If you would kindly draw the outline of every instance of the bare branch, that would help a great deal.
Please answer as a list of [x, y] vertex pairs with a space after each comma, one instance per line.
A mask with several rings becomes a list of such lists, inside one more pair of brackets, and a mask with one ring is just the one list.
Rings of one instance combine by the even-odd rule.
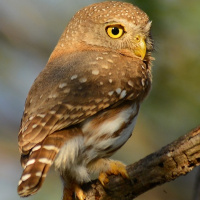
[[130, 180], [126, 180], [119, 176], [115, 176], [113, 175], [109, 176], [109, 182], [103, 187], [98, 180], [94, 180], [93, 182], [85, 184], [82, 187], [87, 197], [86, 200], [96, 200], [94, 199], [103, 200], [130, 200], [147, 191], [157, 186], [173, 180], [177, 178], [182, 175], [184, 175], [191, 171], [196, 166], [200, 165], [200, 126], [186, 135], [181, 137], [175, 141], [156, 152], [151, 154], [137, 162], [128, 166], [127, 167], [127, 171], [130, 177]]

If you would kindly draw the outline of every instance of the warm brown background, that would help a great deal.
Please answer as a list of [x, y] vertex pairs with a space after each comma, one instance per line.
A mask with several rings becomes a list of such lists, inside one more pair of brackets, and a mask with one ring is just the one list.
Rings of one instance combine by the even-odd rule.
[[[175, 139], [179, 136], [187, 132], [194, 127], [200, 124], [200, 64], [199, 60], [200, 56], [200, 0], [136, 0], [133, 2], [148, 13], [153, 22], [153, 34], [155, 42], [155, 50], [154, 55], [157, 59], [154, 63], [153, 72], [154, 79], [153, 83], [153, 87], [150, 95], [143, 104], [133, 136], [128, 142], [114, 157], [123, 161], [128, 164], [133, 162], [156, 150]], [[17, 144], [17, 135], [25, 99], [29, 89], [34, 79], [44, 66], [58, 39], [66, 25], [75, 12], [84, 6], [99, 1], [91, 0], [17, 0], [1, 0], [0, 3], [0, 199], [5, 200], [19, 200], [16, 190], [18, 180], [22, 172], [19, 162], [19, 156]], [[190, 174], [175, 181], [164, 185], [144, 194], [137, 198], [137, 200], [144, 200], [148, 199], [153, 200], [186, 200], [191, 199], [196, 169]], [[29, 198], [31, 200], [59, 200], [61, 196], [61, 184], [58, 175], [52, 169], [39, 193]]]

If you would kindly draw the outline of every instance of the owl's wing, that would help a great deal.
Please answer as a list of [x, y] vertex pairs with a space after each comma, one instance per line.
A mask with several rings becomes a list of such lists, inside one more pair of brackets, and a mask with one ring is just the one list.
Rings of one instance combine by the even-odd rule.
[[21, 124], [21, 128], [19, 134], [19, 147], [22, 153], [25, 154], [29, 152], [35, 145], [44, 140], [46, 136], [58, 130], [60, 130], [79, 123], [100, 111], [125, 100], [133, 100], [137, 98], [143, 99], [144, 95], [149, 88], [151, 79], [148, 68], [141, 60], [127, 57], [116, 53], [87, 51], [83, 51], [83, 52], [66, 55], [56, 58], [51, 63], [51, 60], [39, 75], [31, 88], [26, 100], [25, 109]]

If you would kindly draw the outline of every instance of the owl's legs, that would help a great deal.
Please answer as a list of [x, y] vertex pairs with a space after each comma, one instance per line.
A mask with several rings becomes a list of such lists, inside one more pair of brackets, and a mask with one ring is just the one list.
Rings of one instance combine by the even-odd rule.
[[128, 174], [126, 170], [126, 164], [125, 166], [122, 162], [108, 159], [99, 159], [93, 166], [93, 167], [95, 171], [99, 169], [100, 173], [98, 178], [102, 185], [104, 185], [109, 181], [108, 176], [109, 175], [113, 174], [116, 175], [120, 175], [124, 178], [129, 178]]
[[69, 187], [64, 187], [63, 194], [63, 199], [61, 200], [72, 200], [74, 195], [76, 195], [76, 197], [80, 200], [84, 200], [86, 197], [83, 191], [77, 183], [74, 183], [69, 186], [71, 187], [67, 186]]

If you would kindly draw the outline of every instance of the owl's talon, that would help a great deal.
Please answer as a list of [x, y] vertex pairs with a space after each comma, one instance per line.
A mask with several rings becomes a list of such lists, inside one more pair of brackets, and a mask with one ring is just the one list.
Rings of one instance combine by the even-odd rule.
[[80, 187], [76, 185], [74, 191], [75, 189], [75, 193], [78, 199], [81, 200], [85, 200], [86, 198], [86, 197], [83, 191]]
[[101, 172], [98, 179], [99, 179], [99, 180], [103, 186], [107, 183], [109, 182], [108, 175], [114, 174], [115, 175], [120, 175], [124, 178], [127, 178], [128, 180], [129, 176], [126, 170], [126, 165], [125, 165], [122, 163], [118, 161], [110, 161], [109, 166], [110, 164], [110, 168], [109, 170], [105, 172]]
[[110, 174], [114, 174], [116, 175], [120, 174], [123, 178], [129, 178], [128, 174], [126, 170], [126, 165], [125, 165], [122, 163], [118, 161], [111, 161], [110, 166]]
[[104, 186], [105, 184], [109, 182], [109, 180], [107, 174], [105, 172], [101, 172], [98, 178], [102, 185]]

